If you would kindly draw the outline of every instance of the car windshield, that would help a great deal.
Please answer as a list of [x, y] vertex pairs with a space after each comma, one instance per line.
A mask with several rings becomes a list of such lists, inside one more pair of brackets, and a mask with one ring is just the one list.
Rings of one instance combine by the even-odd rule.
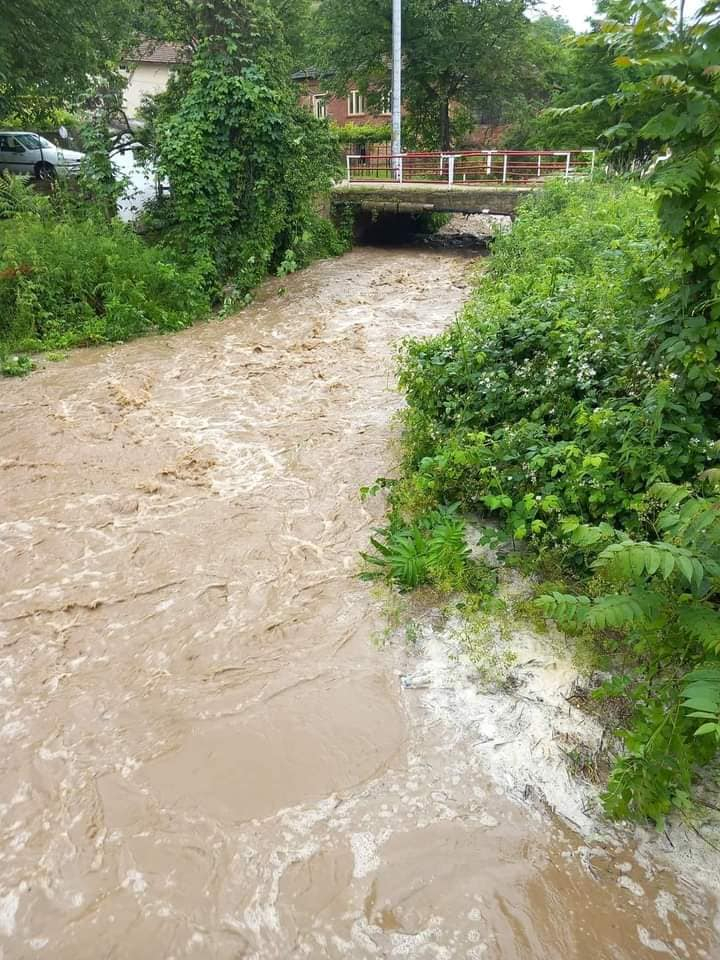
[[34, 133], [16, 133], [16, 138], [22, 145], [31, 150], [37, 150], [41, 148], [46, 149], [54, 147], [48, 140]]

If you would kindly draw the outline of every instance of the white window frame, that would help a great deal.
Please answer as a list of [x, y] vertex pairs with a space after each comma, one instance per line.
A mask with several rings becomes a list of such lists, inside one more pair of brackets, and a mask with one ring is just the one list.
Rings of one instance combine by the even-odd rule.
[[348, 116], [354, 117], [367, 115], [367, 106], [366, 97], [358, 90], [351, 90], [348, 95], [347, 99], [348, 111]]
[[328, 105], [328, 93], [314, 94], [312, 99], [313, 107], [313, 114], [316, 119], [327, 119], [328, 115], [327, 109]]

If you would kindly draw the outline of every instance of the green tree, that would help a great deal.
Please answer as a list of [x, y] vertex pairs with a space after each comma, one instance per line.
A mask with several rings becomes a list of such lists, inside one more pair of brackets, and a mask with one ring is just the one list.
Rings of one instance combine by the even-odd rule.
[[87, 86], [90, 78], [104, 76], [111, 65], [116, 63], [122, 49], [130, 41], [135, 0], [4, 0], [0, 25], [0, 116], [27, 115], [35, 116], [50, 111], [61, 103], [77, 97]]
[[525, 32], [523, 53], [517, 66], [517, 83], [510, 89], [511, 99], [502, 104], [502, 118], [510, 125], [504, 137], [504, 145], [510, 148], [543, 147], [578, 145], [582, 142], [573, 137], [566, 140], [563, 132], [550, 129], [538, 129], [541, 112], [573, 85], [575, 79], [574, 48], [572, 44], [575, 34], [567, 22], [562, 18], [543, 15], [532, 21]]
[[[448, 150], [454, 134], [465, 130], [475, 111], [509, 98], [518, 85], [519, 70], [529, 25], [526, 15], [529, 0], [406, 0], [403, 6], [404, 87], [403, 96], [409, 115], [409, 126], [420, 142]], [[318, 52], [321, 65], [333, 72], [336, 87], [340, 92], [353, 82], [369, 95], [371, 106], [389, 91], [389, 67], [391, 36], [391, 4], [386, 0], [356, 0], [349, 17], [346, 0], [320, 0], [318, 11], [322, 42]]]
[[[698, 352], [698, 340], [707, 336], [699, 321], [700, 315], [713, 325], [720, 324], [720, 271], [718, 211], [720, 204], [720, 0], [707, 1], [689, 22], [682, 3], [667, 3], [660, 0], [625, 0], [606, 4], [608, 16], [585, 42], [605, 52], [622, 78], [616, 89], [603, 97], [551, 112], [557, 118], [600, 114], [603, 119], [609, 109], [618, 122], [604, 134], [616, 142], [618, 149], [637, 153], [639, 144], [644, 144], [644, 154], [657, 160], [650, 175], [658, 198], [658, 212], [668, 240], [677, 253], [686, 281], [679, 290], [684, 337], [696, 345], [689, 351], [690, 379], [716, 378], [715, 361], [720, 349], [720, 325], [709, 337], [705, 348]], [[684, 349], [671, 338], [676, 356]]]
[[[577, 36], [567, 35], [555, 44], [549, 43], [545, 56], [535, 57], [541, 62], [551, 63], [555, 46], [554, 66], [549, 66], [545, 91], [552, 90], [552, 96], [538, 98], [514, 125], [505, 140], [508, 146], [535, 148], [598, 147], [605, 150], [615, 168], [626, 168], [636, 161], [648, 158], [651, 146], [639, 136], [631, 141], [626, 137], [627, 129], [621, 126], [622, 112], [614, 97], [624, 83], [641, 78], [641, 72], [635, 67], [629, 70], [621, 68], [616, 62], [616, 53], [606, 41], [605, 26], [611, 23], [625, 30], [634, 30], [635, 11], [631, 0], [601, 0], [597, 4], [598, 15], [592, 22], [593, 32]], [[637, 114], [635, 128], [639, 130], [649, 114]]]
[[337, 146], [327, 126], [299, 106], [289, 77], [292, 54], [273, 0], [187, 0], [184, 28], [195, 49], [191, 58], [179, 69], [167, 92], [156, 98], [148, 112], [151, 147], [160, 170], [171, 182], [171, 196], [160, 205], [163, 231], [195, 263], [202, 263], [212, 285], [227, 283], [233, 292], [244, 295], [271, 269], [292, 269], [315, 253], [322, 238], [333, 242], [332, 229], [313, 212], [317, 196], [328, 189], [338, 161]]
[[297, 69], [307, 67], [312, 56], [312, 50], [313, 0], [273, 0], [274, 13], [282, 24], [285, 40], [287, 44], [292, 68]]
[[552, 76], [545, 75], [544, 96], [531, 99], [527, 105], [529, 109], [514, 122], [505, 142], [509, 147], [530, 148], [596, 147], [604, 131], [619, 122], [619, 112], [607, 103], [598, 104], [596, 110], [563, 114], [546, 112], [546, 108], [563, 109], [588, 100], [598, 101], [617, 91], [622, 81], [622, 73], [613, 63], [614, 57], [607, 49], [594, 45], [579, 45], [572, 35], [560, 40], [555, 47], [556, 58]]

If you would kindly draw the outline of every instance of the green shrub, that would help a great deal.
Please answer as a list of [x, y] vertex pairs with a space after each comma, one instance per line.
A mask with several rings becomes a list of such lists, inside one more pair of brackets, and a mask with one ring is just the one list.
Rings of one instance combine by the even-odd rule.
[[297, 104], [296, 96], [272, 50], [257, 51], [258, 61], [250, 64], [241, 54], [241, 40], [236, 41], [224, 34], [200, 44], [191, 64], [177, 75], [167, 92], [156, 99], [152, 119], [158, 168], [171, 184], [170, 195], [152, 211], [153, 224], [184, 256], [204, 262], [215, 290], [230, 284], [240, 298], [251, 291], [269, 272], [289, 273], [332, 247], [340, 253], [344, 247], [332, 223], [321, 227], [315, 210], [318, 200], [328, 195], [334, 176], [340, 171], [338, 145], [326, 123], [319, 121]]
[[330, 130], [337, 139], [340, 145], [347, 146], [362, 142], [370, 144], [385, 144], [390, 142], [392, 137], [392, 129], [390, 123], [379, 123], [375, 124], [369, 123], [361, 125], [348, 122], [342, 125], [330, 124]]
[[593, 521], [610, 520], [636, 527], [642, 522], [643, 494], [650, 482], [682, 480], [697, 474], [715, 457], [715, 406], [709, 393], [676, 390], [674, 375], [656, 354], [661, 338], [656, 312], [671, 278], [649, 197], [641, 187], [619, 181], [612, 184], [553, 185], [525, 207], [511, 234], [496, 240], [492, 265], [458, 322], [441, 337], [406, 343], [402, 354], [401, 382], [408, 396], [407, 443], [409, 465], [417, 471], [418, 482], [436, 491], [441, 500], [459, 500], [467, 509], [498, 509], [513, 521], [512, 533], [519, 539], [544, 530], [552, 516], [574, 512]]
[[592, 595], [547, 594], [536, 601], [545, 615], [570, 628], [588, 628], [606, 633], [605, 643], [624, 659], [626, 671], [600, 690], [598, 696], [613, 695], [619, 687], [632, 701], [632, 724], [618, 733], [627, 748], [613, 770], [604, 799], [607, 812], [618, 818], [650, 817], [660, 826], [672, 807], [687, 807], [696, 767], [711, 760], [720, 744], [720, 614], [715, 600], [720, 576], [720, 499], [694, 496], [687, 487], [658, 483], [649, 493], [662, 506], [654, 525], [661, 538], [650, 542], [629, 539], [625, 532], [567, 521], [561, 526], [570, 545], [585, 553], [588, 567], [600, 576]]
[[5, 376], [10, 377], [21, 377], [31, 373], [36, 366], [30, 357], [20, 355], [18, 356], [9, 356], [4, 359], [0, 358], [0, 373]]
[[339, 256], [350, 248], [352, 240], [352, 225], [353, 215], [351, 210], [349, 216], [341, 215], [337, 224], [316, 214], [309, 214], [303, 232], [295, 238], [294, 246], [286, 250], [283, 258], [276, 271], [279, 276], [283, 276], [311, 263], [313, 260]]
[[0, 350], [23, 349], [57, 349], [72, 345], [124, 340], [152, 331], [169, 331], [183, 328], [205, 314], [209, 306], [198, 275], [191, 270], [180, 270], [162, 249], [147, 246], [123, 224], [95, 219], [58, 221], [32, 213], [0, 220]]

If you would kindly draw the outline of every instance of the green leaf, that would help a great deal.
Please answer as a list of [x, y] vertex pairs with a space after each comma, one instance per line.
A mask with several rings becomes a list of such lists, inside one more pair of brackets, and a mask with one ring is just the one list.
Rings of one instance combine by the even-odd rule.
[[689, 557], [679, 555], [674, 559], [677, 567], [688, 582], [688, 583], [692, 583], [694, 575], [693, 565]]
[[675, 559], [672, 553], [667, 552], [662, 554], [661, 555], [661, 570], [663, 578], [666, 580], [671, 576], [675, 568]]
[[720, 737], [720, 723], [716, 722], [703, 723], [695, 732], [694, 736], [701, 736], [709, 734], [713, 734]]

